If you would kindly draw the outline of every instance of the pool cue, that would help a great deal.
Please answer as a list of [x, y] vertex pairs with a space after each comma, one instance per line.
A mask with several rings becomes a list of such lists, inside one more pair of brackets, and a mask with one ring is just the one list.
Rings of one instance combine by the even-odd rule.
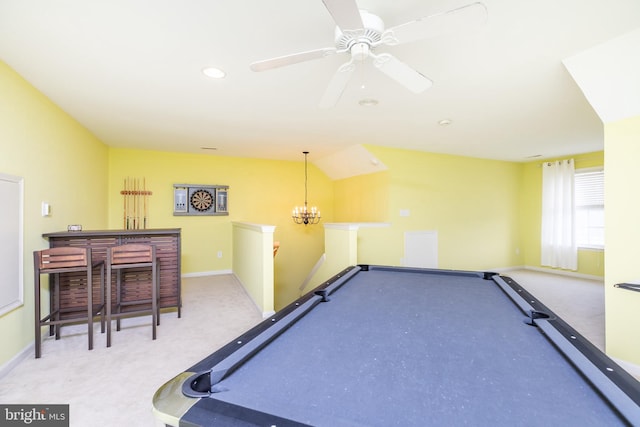
[[139, 200], [138, 193], [138, 178], [134, 178], [134, 189], [133, 193], [134, 201], [134, 229], [138, 229], [139, 227], [139, 208], [138, 204]]
[[146, 189], [146, 179], [147, 178], [143, 177], [143, 195], [144, 211], [143, 228], [145, 229], [147, 228], [147, 224], [148, 204], [147, 206], [148, 200], [148, 195]]
[[129, 207], [130, 205], [129, 214], [130, 221], [129, 224], [129, 229], [136, 229], [136, 221], [135, 217], [136, 213], [135, 202], [135, 178], [130, 176], [129, 181], [129, 188], [128, 192], [129, 196]]
[[124, 185], [123, 190], [121, 193], [124, 197], [124, 201], [123, 206], [124, 204], [123, 219], [123, 228], [126, 229], [127, 227], [127, 219], [126, 221], [127, 213], [127, 205], [126, 186], [126, 177], [124, 180]]
[[129, 208], [128, 215], [128, 229], [134, 228], [133, 227], [133, 216], [132, 214], [133, 210], [132, 189], [132, 178], [128, 176], [128, 188], [127, 192], [128, 196], [128, 204]]
[[130, 179], [131, 178], [127, 177], [125, 183], [126, 181], [125, 188], [125, 196], [127, 200], [126, 203], [127, 203], [126, 220], [126, 229], [130, 229], [130, 214], [131, 206], [130, 201], [131, 203], [129, 189], [130, 183]]

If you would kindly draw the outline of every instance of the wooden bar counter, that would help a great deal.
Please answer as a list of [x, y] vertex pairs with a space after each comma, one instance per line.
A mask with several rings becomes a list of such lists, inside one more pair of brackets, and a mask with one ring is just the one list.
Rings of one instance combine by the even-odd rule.
[[[66, 246], [87, 247], [92, 248], [92, 262], [106, 261], [106, 248], [128, 243], [150, 244], [155, 246], [160, 270], [160, 308], [176, 308], [180, 318], [181, 314], [181, 273], [180, 269], [181, 259], [181, 229], [136, 229], [134, 230], [110, 230], [55, 232], [43, 234], [44, 238], [48, 239], [50, 248]], [[61, 308], [69, 308], [86, 304], [86, 291], [77, 287], [67, 287], [62, 289], [75, 289], [77, 294], [60, 295]], [[72, 272], [61, 276], [60, 280], [76, 281]], [[100, 277], [94, 277], [94, 281], [98, 281]], [[94, 300], [100, 296], [94, 295]], [[140, 275], [135, 280], [140, 280]], [[148, 279], [150, 287], [150, 276]]]

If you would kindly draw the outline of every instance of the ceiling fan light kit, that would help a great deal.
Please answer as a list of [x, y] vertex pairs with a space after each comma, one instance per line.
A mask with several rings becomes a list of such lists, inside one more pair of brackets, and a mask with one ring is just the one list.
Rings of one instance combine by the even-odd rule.
[[381, 41], [384, 30], [384, 24], [381, 18], [364, 10], [359, 11], [362, 23], [362, 27], [360, 29], [348, 30], [343, 31], [339, 26], [335, 27], [335, 45], [338, 52], [347, 51], [356, 43], [365, 43], [369, 45], [378, 45]]
[[250, 65], [251, 70], [258, 72], [311, 60], [320, 59], [333, 54], [349, 54], [351, 58], [337, 69], [319, 103], [320, 108], [330, 108], [336, 105], [343, 93], [357, 64], [371, 59], [374, 67], [415, 94], [423, 92], [432, 86], [432, 81], [420, 72], [412, 68], [389, 53], [374, 54], [376, 48], [381, 45], [393, 46], [434, 36], [462, 27], [476, 26], [486, 21], [487, 11], [484, 4], [476, 2], [448, 11], [411, 21], [385, 30], [384, 23], [380, 17], [365, 10], [359, 10], [355, 0], [322, 0], [337, 26], [334, 35], [335, 48], [324, 48], [287, 55], [255, 62]]

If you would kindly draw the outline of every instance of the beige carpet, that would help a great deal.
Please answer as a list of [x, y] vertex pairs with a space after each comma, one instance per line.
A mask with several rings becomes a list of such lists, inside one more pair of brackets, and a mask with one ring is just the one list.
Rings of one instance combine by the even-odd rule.
[[[114, 333], [112, 347], [107, 350], [104, 337], [97, 330], [94, 351], [87, 351], [86, 328], [63, 327], [63, 338], [58, 341], [47, 339], [43, 345], [43, 356], [39, 361], [30, 356], [0, 380], [0, 403], [70, 403], [71, 426], [81, 427], [120, 426], [153, 427], [159, 425], [152, 416], [151, 407], [152, 396], [159, 386], [254, 325], [261, 321], [261, 314], [232, 275], [222, 275], [183, 279], [183, 318], [178, 319], [175, 312], [162, 313], [157, 340], [152, 341], [149, 318], [129, 319], [122, 331]], [[527, 270], [519, 270], [506, 273], [535, 295], [539, 300], [570, 323], [582, 334], [600, 348], [604, 346], [604, 303], [602, 282], [583, 280]]]
[[502, 274], [511, 277], [531, 293], [540, 301], [570, 324], [581, 334], [602, 351], [604, 351], [605, 345], [604, 300], [604, 285], [602, 281], [580, 279], [568, 276], [550, 274], [532, 270], [519, 270], [511, 272], [506, 272]]
[[70, 425], [80, 427], [157, 426], [151, 411], [152, 396], [161, 385], [262, 320], [259, 311], [233, 276], [223, 275], [183, 279], [183, 316], [178, 320], [176, 311], [163, 313], [156, 341], [151, 340], [150, 316], [123, 320], [123, 330], [112, 333], [112, 348], [106, 348], [105, 334], [100, 334], [98, 323], [93, 350], [87, 351], [86, 327], [71, 326], [62, 328], [63, 337], [58, 341], [48, 338], [44, 341], [41, 359], [29, 358], [22, 362], [0, 381], [0, 403], [70, 404]]

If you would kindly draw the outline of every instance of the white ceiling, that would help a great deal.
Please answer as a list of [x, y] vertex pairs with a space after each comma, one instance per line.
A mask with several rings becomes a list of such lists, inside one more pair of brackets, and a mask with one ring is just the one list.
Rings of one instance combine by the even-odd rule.
[[581, 89], [587, 99], [603, 122], [607, 123], [640, 115], [640, 28], [600, 44], [586, 51], [565, 59], [563, 63]]
[[[417, 96], [370, 66], [358, 68], [338, 104], [330, 110], [316, 107], [336, 68], [349, 58], [339, 55], [258, 73], [249, 70], [252, 61], [325, 47], [333, 47], [334, 22], [321, 0], [0, 0], [0, 58], [109, 146], [275, 159], [302, 160], [302, 151], [310, 150], [309, 160], [331, 156], [356, 144], [368, 144], [522, 162], [536, 156], [549, 157], [603, 150], [603, 125], [561, 61], [640, 26], [640, 0], [485, 0], [489, 21], [482, 27], [402, 45], [382, 48], [433, 80], [434, 86]], [[465, 5], [471, 0], [357, 0], [359, 7], [380, 16], [388, 27]], [[204, 66], [222, 67], [228, 74], [225, 80], [210, 80], [200, 73]], [[380, 103], [375, 107], [360, 107], [357, 100], [374, 97]], [[450, 126], [438, 126], [440, 119], [451, 119]], [[201, 147], [213, 147], [217, 151], [203, 151]]]

